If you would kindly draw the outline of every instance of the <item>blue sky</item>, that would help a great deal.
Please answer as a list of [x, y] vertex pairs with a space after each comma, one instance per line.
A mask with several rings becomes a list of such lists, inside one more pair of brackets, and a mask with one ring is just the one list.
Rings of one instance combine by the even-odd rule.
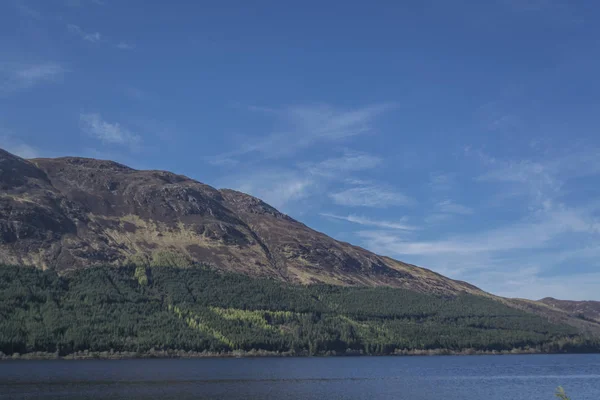
[[600, 5], [594, 1], [541, 0], [324, 2], [228, 1], [5, 0], [0, 5], [0, 146], [24, 157], [74, 155], [117, 160], [137, 168], [172, 170], [220, 188], [230, 187], [254, 194], [308, 225], [333, 237], [473, 283], [496, 294], [533, 298], [600, 299], [600, 78]]

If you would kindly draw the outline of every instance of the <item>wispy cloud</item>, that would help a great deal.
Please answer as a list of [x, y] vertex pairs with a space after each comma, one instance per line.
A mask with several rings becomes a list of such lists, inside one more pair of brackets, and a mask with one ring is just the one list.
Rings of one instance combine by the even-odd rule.
[[443, 213], [435, 212], [428, 215], [424, 218], [424, 222], [427, 224], [435, 225], [447, 222], [451, 220], [455, 217], [455, 215], [447, 213]]
[[316, 183], [309, 178], [293, 170], [273, 168], [254, 171], [248, 175], [240, 175], [224, 179], [224, 186], [244, 192], [260, 198], [272, 206], [281, 210], [286, 211], [296, 202], [309, 196]]
[[517, 269], [490, 269], [470, 276], [470, 279], [477, 281], [479, 286], [501, 296], [516, 298], [527, 298], [537, 300], [549, 296], [561, 299], [574, 300], [600, 300], [598, 288], [600, 284], [600, 273], [595, 272], [548, 276], [543, 275], [543, 269], [538, 266], [529, 266]]
[[98, 32], [94, 32], [90, 33], [83, 31], [79, 26], [72, 24], [68, 24], [67, 27], [70, 33], [71, 33], [79, 37], [84, 40], [92, 43], [96, 43], [100, 42], [102, 38], [100, 33]]
[[474, 213], [474, 209], [457, 203], [449, 199], [446, 199], [435, 204], [435, 205], [431, 213], [424, 217], [424, 223], [431, 225], [439, 225], [454, 219], [459, 215], [466, 216]]
[[560, 0], [501, 0], [504, 4], [513, 10], [517, 12], [532, 12], [549, 11], [547, 10], [556, 11], [563, 11], [568, 9], [568, 2]]
[[47, 80], [51, 80], [65, 72], [64, 68], [58, 64], [54, 63], [45, 63], [47, 64], [42, 64], [30, 66], [16, 71], [15, 75], [17, 79], [23, 82], [28, 85], [32, 85], [39, 81]]
[[459, 214], [466, 215], [473, 214], [474, 210], [471, 208], [454, 202], [450, 199], [439, 202], [436, 206], [437, 210], [443, 213], [455, 214]]
[[[300, 200], [314, 204], [324, 201], [322, 193], [333, 187], [338, 187], [341, 182], [355, 186], [360, 185], [372, 187], [377, 187], [370, 183], [348, 178], [348, 175], [358, 171], [372, 168], [383, 162], [380, 158], [366, 153], [349, 150], [345, 150], [342, 156], [333, 157], [317, 162], [298, 163], [293, 169], [270, 166], [266, 167], [260, 167], [261, 163], [256, 163], [245, 173], [223, 179], [227, 186], [267, 199], [269, 203], [275, 206], [284, 206], [288, 209]], [[213, 165], [239, 171], [240, 160], [233, 158], [221, 157], [208, 161]], [[399, 193], [394, 193], [389, 189], [379, 203], [390, 202], [397, 202], [404, 200]], [[378, 188], [382, 194], [385, 189]], [[336, 196], [341, 198], [342, 194]]]
[[318, 143], [338, 141], [362, 134], [374, 132], [374, 119], [395, 106], [391, 104], [378, 104], [350, 110], [340, 109], [326, 105], [289, 107], [282, 109], [273, 109], [265, 107], [251, 107], [250, 111], [264, 114], [281, 122], [284, 126], [282, 131], [269, 134], [258, 138], [254, 137], [248, 140], [238, 148], [206, 159], [209, 161], [222, 158], [230, 159], [252, 153], [258, 154], [264, 158], [275, 158], [292, 154], [299, 150], [310, 147]]
[[80, 116], [80, 125], [83, 132], [90, 136], [100, 140], [104, 143], [127, 146], [133, 150], [137, 149], [141, 143], [141, 137], [122, 126], [118, 123], [112, 123], [105, 121], [98, 113], [82, 113]]
[[18, 91], [30, 89], [37, 85], [45, 83], [57, 82], [61, 80], [67, 71], [62, 65], [54, 62], [45, 62], [47, 63], [31, 64], [27, 65], [19, 64], [0, 64], [0, 76], [2, 76], [2, 83], [0, 83], [0, 94], [7, 94]]
[[135, 45], [130, 42], [121, 40], [115, 43], [112, 39], [106, 38], [99, 32], [88, 32], [84, 30], [79, 26], [74, 24], [68, 24], [67, 28], [70, 33], [80, 38], [85, 41], [92, 43], [103, 43], [112, 46], [117, 49], [126, 51], [135, 49]]
[[430, 173], [429, 186], [432, 190], [438, 192], [451, 190], [455, 184], [455, 175], [448, 173], [436, 172], [434, 173]]
[[23, 16], [34, 19], [39, 20], [44, 19], [44, 15], [38, 10], [30, 5], [27, 0], [13, 0], [12, 3], [18, 12]]
[[208, 163], [215, 166], [222, 167], [233, 167], [239, 164], [239, 161], [235, 159], [231, 158], [213, 158], [215, 159], [211, 159], [207, 160]]
[[119, 49], [124, 50], [132, 50], [136, 47], [132, 44], [127, 42], [121, 41], [115, 46]]
[[381, 158], [367, 153], [346, 150], [342, 156], [330, 158], [316, 163], [307, 163], [300, 165], [306, 169], [309, 173], [326, 177], [332, 177], [336, 176], [340, 173], [354, 172], [374, 168], [381, 165], [383, 161]]
[[20, 157], [28, 159], [29, 158], [35, 158], [40, 156], [39, 150], [15, 138], [14, 135], [0, 134], [0, 148], [5, 150]]
[[370, 232], [363, 235], [373, 247], [385, 249], [399, 255], [419, 255], [452, 253], [457, 254], [468, 254], [512, 250], [541, 248], [549, 244], [554, 239], [563, 234], [574, 233], [581, 233], [596, 234], [600, 233], [600, 224], [597, 219], [587, 214], [584, 210], [559, 207], [538, 214], [536, 219], [523, 221], [500, 228], [451, 237], [435, 241], [427, 241], [407, 242], [403, 240], [396, 240], [386, 233]]
[[367, 207], [384, 208], [392, 206], [406, 206], [414, 204], [414, 200], [407, 196], [399, 192], [392, 189], [370, 184], [358, 186], [334, 193], [330, 194], [330, 198], [338, 205], [359, 207]]
[[72, 7], [82, 7], [89, 4], [99, 6], [105, 6], [106, 2], [103, 0], [65, 0], [65, 4]]
[[580, 273], [574, 266], [587, 266], [593, 270], [600, 267], [600, 220], [597, 204], [587, 207], [569, 207], [562, 205], [552, 205], [543, 210], [538, 210], [518, 221], [495, 228], [471, 231], [461, 234], [451, 233], [446, 235], [442, 234], [438, 239], [430, 239], [428, 231], [424, 232], [424, 239], [417, 239], [388, 230], [371, 230], [356, 232], [366, 247], [376, 252], [397, 257], [405, 261], [428, 267], [453, 278], [466, 280], [494, 293], [504, 295], [534, 298], [550, 295], [557, 297], [563, 295], [567, 298], [599, 298], [591, 289], [593, 285], [588, 286], [585, 292], [578, 293], [576, 287], [558, 289], [561, 281], [554, 271], [564, 270], [568, 264], [568, 279], [576, 282]]
[[389, 221], [372, 219], [367, 217], [350, 214], [351, 215], [344, 216], [328, 213], [322, 213], [319, 215], [326, 217], [335, 219], [342, 220], [356, 224], [367, 226], [372, 226], [389, 229], [408, 230], [414, 230], [418, 229], [417, 227], [407, 224], [401, 221]]
[[481, 162], [483, 171], [475, 180], [484, 183], [503, 183], [512, 186], [513, 194], [520, 194], [529, 196], [533, 205], [539, 207], [550, 201], [559, 197], [564, 194], [564, 187], [567, 182], [576, 178], [582, 178], [600, 175], [600, 148], [580, 145], [575, 147], [562, 149], [558, 154], [546, 154], [542, 157], [528, 159], [504, 160], [491, 156], [480, 150], [474, 150], [470, 148], [465, 149], [466, 154], [475, 156]]

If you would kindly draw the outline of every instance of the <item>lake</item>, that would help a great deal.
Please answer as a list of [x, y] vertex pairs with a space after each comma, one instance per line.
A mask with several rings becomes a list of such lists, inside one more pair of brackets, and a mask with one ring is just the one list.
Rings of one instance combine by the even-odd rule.
[[201, 399], [299, 399], [439, 400], [443, 399], [470, 400], [552, 400], [554, 389], [561, 384], [574, 400], [600, 400], [600, 355], [515, 355], [509, 356], [374, 357], [286, 358], [198, 359], [102, 360], [69, 361], [65, 360], [41, 361], [0, 361], [0, 399], [149, 399], [172, 400]]

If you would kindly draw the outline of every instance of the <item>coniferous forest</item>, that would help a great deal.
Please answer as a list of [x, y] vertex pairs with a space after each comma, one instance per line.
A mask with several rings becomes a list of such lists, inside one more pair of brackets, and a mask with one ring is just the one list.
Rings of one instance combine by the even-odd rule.
[[495, 300], [473, 295], [442, 297], [394, 288], [345, 287], [322, 285], [303, 286], [219, 272], [203, 267], [184, 268], [158, 267], [95, 267], [58, 275], [54, 272], [25, 267], [0, 266], [0, 351], [4, 357], [35, 353], [45, 353], [63, 356], [78, 354], [132, 354], [140, 356], [156, 355], [229, 354], [252, 353], [300, 355], [353, 354], [394, 354], [508, 352], [595, 352], [600, 349], [599, 340], [580, 336], [574, 327], [552, 323], [541, 317], [509, 307]]

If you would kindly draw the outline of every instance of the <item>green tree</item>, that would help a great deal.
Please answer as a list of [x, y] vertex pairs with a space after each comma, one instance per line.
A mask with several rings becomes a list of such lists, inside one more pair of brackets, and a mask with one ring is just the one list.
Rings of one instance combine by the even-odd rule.
[[565, 391], [564, 388], [563, 388], [559, 386], [556, 391], [555, 394], [556, 397], [562, 400], [570, 400]]

